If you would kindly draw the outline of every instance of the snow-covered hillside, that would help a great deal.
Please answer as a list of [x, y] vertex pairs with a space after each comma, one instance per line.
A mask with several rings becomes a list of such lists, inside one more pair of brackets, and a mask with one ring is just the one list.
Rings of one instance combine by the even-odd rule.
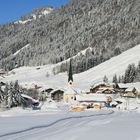
[[31, 45], [29, 44], [26, 45], [22, 48], [14, 53], [13, 55], [15, 56], [20, 53], [20, 52], [26, 48], [27, 48]]
[[[115, 57], [114, 57], [107, 61], [89, 70], [79, 74], [75, 74], [74, 77], [74, 86], [77, 88], [84, 89], [88, 89], [92, 84], [102, 80], [105, 74], [111, 80], [114, 74], [120, 75], [124, 74], [125, 69], [126, 69], [129, 64], [133, 63], [137, 64], [140, 59], [140, 45], [138, 45], [133, 48]], [[45, 65], [47, 66], [35, 67], [23, 67], [13, 70], [15, 73], [14, 75], [10, 75], [2, 79], [4, 81], [12, 81], [19, 80], [19, 82], [23, 84], [28, 83], [37, 83], [49, 86], [50, 87], [63, 87], [67, 86], [67, 73], [62, 73], [55, 75], [52, 74], [52, 72], [53, 68], [57, 65]]]

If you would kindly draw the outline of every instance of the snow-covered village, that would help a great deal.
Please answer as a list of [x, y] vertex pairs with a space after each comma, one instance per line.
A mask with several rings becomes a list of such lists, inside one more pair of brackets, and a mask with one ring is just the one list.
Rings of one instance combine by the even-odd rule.
[[[15, 1], [15, 5], [19, 5], [14, 7], [13, 11], [18, 18], [15, 17], [11, 11], [7, 16], [7, 22], [4, 17], [0, 19], [0, 127], [0, 140], [87, 140], [140, 140], [140, 48], [140, 4], [139, 0], [83, 0], [67, 0], [55, 2], [49, 1], [37, 1], [33, 3], [32, 0], [27, 1], [21, 7], [20, 3]], [[4, 2], [0, 2], [0, 17], [3, 11], [6, 17], [5, 9], [8, 8], [10, 9], [12, 4], [10, 0], [8, 4]], [[41, 6], [46, 4], [51, 6]], [[1, 7], [2, 5], [6, 8]]]

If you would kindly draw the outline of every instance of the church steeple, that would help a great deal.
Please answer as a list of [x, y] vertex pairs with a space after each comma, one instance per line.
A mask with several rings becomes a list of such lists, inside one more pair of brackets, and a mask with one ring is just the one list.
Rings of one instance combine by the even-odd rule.
[[73, 75], [72, 68], [71, 59], [70, 61], [69, 70], [68, 77], [68, 81], [69, 85], [72, 85], [73, 83]]

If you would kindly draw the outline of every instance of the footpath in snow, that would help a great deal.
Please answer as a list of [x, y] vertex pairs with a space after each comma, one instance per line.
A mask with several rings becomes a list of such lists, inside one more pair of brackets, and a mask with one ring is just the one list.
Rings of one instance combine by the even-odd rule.
[[51, 115], [51, 112], [45, 114], [45, 112], [39, 115], [38, 116], [33, 114], [22, 116], [16, 116], [10, 117], [10, 113], [8, 117], [1, 117], [0, 122], [1, 126], [0, 131], [0, 139], [6, 138], [6, 139], [10, 138], [10, 140], [12, 136], [16, 136], [20, 134], [22, 135], [24, 132], [24, 134], [36, 131], [40, 131], [40, 129], [45, 129], [50, 128], [54, 126], [64, 127], [64, 124], [73, 121], [79, 120], [84, 118], [84, 119], [88, 120], [88, 118], [93, 118], [99, 116], [105, 116], [113, 114], [113, 111], [106, 110], [100, 110], [102, 111], [78, 112], [80, 113], [74, 112], [69, 112], [71, 111], [65, 112], [61, 111], [63, 112], [52, 113]]
[[14, 114], [13, 116], [14, 112], [10, 117], [11, 112], [9, 112], [9, 116], [5, 117], [0, 114], [0, 126], [1, 124], [0, 131], [0, 140], [83, 140], [87, 139], [108, 140], [140, 140], [140, 114], [135, 111], [129, 112], [124, 111], [126, 112], [115, 111], [115, 112], [108, 110], [100, 110], [98, 111], [91, 111], [79, 112], [63, 111], [45, 112], [41, 111], [37, 113], [38, 112], [29, 111], [28, 113], [22, 112], [22, 116]]

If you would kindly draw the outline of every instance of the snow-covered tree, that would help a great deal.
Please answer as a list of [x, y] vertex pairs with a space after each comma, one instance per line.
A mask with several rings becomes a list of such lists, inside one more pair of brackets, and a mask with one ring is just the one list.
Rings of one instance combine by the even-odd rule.
[[113, 77], [112, 82], [116, 84], [118, 83], [117, 75], [115, 74]]
[[108, 83], [108, 79], [106, 75], [103, 77], [103, 82]]
[[124, 83], [129, 83], [134, 82], [134, 81], [136, 77], [136, 69], [135, 64], [129, 64], [127, 70], [126, 68], [124, 79]]

